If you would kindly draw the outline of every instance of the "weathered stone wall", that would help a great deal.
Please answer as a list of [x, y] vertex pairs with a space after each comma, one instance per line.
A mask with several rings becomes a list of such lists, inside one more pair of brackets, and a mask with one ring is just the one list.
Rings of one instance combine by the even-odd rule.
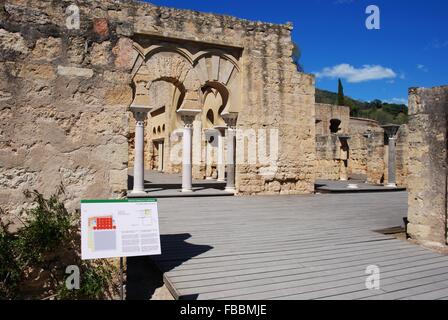
[[60, 183], [65, 187], [67, 204], [70, 209], [77, 208], [80, 198], [104, 198], [122, 196], [127, 189], [128, 133], [128, 117], [126, 110], [132, 100], [132, 90], [130, 86], [130, 66], [126, 64], [126, 47], [121, 45], [126, 37], [117, 32], [118, 24], [112, 19], [108, 20], [102, 19], [118, 12], [108, 10], [98, 1], [78, 1], [81, 11], [81, 25], [79, 30], [67, 30], [65, 10], [73, 1], [16, 1], [0, 2], [0, 174], [0, 202], [2, 207], [10, 211], [19, 211], [24, 204], [23, 190], [35, 189], [47, 195], [54, 192]]
[[335, 180], [340, 180], [340, 168], [341, 148], [341, 144], [338, 138], [335, 134], [330, 135], [316, 135], [316, 179]]
[[238, 164], [236, 176], [237, 189], [241, 194], [274, 193], [291, 194], [313, 192], [315, 151], [314, 100], [314, 76], [297, 72], [292, 60], [291, 26], [259, 23], [223, 16], [159, 7], [150, 4], [124, 0], [78, 0], [75, 4], [80, 8], [80, 29], [68, 29], [66, 9], [74, 1], [28, 0], [7, 0], [0, 2], [0, 141], [0, 203], [9, 210], [19, 210], [23, 202], [22, 190], [36, 189], [46, 194], [52, 193], [61, 182], [66, 188], [69, 208], [77, 207], [81, 198], [105, 198], [123, 195], [127, 186], [128, 148], [129, 132], [129, 117], [132, 128], [134, 121], [127, 110], [133, 98], [132, 71], [138, 54], [135, 50], [136, 42], [166, 39], [172, 43], [202, 43], [212, 47], [242, 50], [241, 87], [238, 128], [267, 129], [279, 129], [279, 152], [275, 173], [263, 176], [261, 164]]
[[[338, 134], [346, 135], [349, 129], [350, 107], [316, 103], [315, 106], [316, 113], [315, 117], [316, 129], [316, 162], [315, 166], [316, 170], [316, 179], [339, 180], [341, 172], [341, 161], [345, 159], [345, 152], [342, 151], [342, 144], [337, 135]], [[341, 121], [337, 132], [330, 132], [331, 120], [337, 120]]]
[[447, 212], [447, 138], [448, 86], [429, 89], [421, 88], [409, 90], [409, 106], [408, 143], [409, 147], [408, 188], [409, 192], [408, 205], [408, 217], [409, 221], [408, 232], [412, 238], [424, 244], [432, 246], [446, 246]]
[[349, 142], [350, 146], [349, 174], [350, 176], [365, 177], [368, 183], [379, 184], [383, 182], [384, 178], [384, 170], [385, 166], [384, 161], [384, 131], [375, 120], [356, 118], [351, 118], [349, 128], [348, 134], [351, 138]]
[[316, 135], [327, 135], [331, 134], [330, 127], [330, 121], [333, 119], [337, 119], [341, 121], [338, 133], [346, 134], [349, 128], [350, 112], [350, 108], [345, 106], [340, 106], [328, 104], [315, 103], [316, 115]]
[[[384, 131], [375, 120], [356, 118], [350, 118], [350, 112], [348, 107], [320, 104], [316, 104], [316, 179], [340, 180], [341, 176], [341, 160], [345, 159], [345, 152], [342, 152], [341, 146], [341, 142], [337, 135], [345, 135], [350, 137], [348, 141], [348, 175], [350, 179], [361, 179], [373, 184], [379, 184], [383, 182], [385, 166], [384, 159]], [[341, 120], [340, 129], [337, 134], [330, 131], [330, 119], [337, 119]]]

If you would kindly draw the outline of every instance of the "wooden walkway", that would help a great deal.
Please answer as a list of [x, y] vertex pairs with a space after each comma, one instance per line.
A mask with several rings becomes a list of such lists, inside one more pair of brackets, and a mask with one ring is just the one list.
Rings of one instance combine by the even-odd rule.
[[[164, 279], [171, 292], [179, 299], [246, 299], [250, 300], [267, 299], [446, 299], [448, 295], [448, 258], [417, 246], [373, 231], [403, 225], [402, 219], [406, 214], [407, 193], [334, 194], [303, 196], [195, 198], [159, 199], [160, 224], [162, 236], [162, 256], [154, 258], [160, 269], [165, 272]], [[368, 265], [377, 265], [380, 269], [380, 290], [367, 290], [365, 284], [367, 276], [365, 272]]]

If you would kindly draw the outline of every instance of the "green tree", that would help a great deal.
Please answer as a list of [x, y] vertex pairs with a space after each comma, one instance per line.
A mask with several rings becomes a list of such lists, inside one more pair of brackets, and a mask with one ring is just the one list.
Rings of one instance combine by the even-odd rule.
[[408, 122], [408, 115], [404, 113], [399, 113], [397, 117], [395, 119], [395, 123], [398, 124], [404, 124]]
[[301, 50], [297, 43], [293, 42], [293, 48], [292, 55], [293, 63], [296, 65], [297, 71], [302, 72], [304, 72], [304, 68], [302, 64], [300, 63], [300, 59], [302, 54]]
[[381, 109], [383, 106], [383, 104], [381, 100], [377, 99], [376, 99], [370, 102], [370, 108], [375, 109]]
[[346, 105], [345, 104], [344, 94], [343, 87], [342, 83], [340, 79], [338, 79], [338, 92], [337, 105], [342, 106]]

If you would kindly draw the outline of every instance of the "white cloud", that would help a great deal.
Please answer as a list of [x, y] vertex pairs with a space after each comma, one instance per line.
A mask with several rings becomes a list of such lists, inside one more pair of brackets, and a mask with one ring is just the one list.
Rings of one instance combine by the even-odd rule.
[[340, 64], [335, 66], [331, 67], [324, 68], [321, 72], [316, 72], [315, 74], [317, 78], [330, 78], [332, 79], [339, 78], [347, 80], [350, 83], [357, 83], [375, 80], [388, 79], [392, 79], [397, 77], [397, 75], [392, 69], [383, 67], [379, 65], [365, 65], [360, 68], [357, 68], [349, 64]]
[[417, 69], [418, 69], [424, 72], [429, 72], [428, 68], [424, 65], [420, 64], [417, 65]]

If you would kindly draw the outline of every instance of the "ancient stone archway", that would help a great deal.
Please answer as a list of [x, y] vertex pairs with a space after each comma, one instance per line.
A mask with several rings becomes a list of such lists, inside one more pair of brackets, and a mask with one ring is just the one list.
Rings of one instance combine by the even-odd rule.
[[[240, 110], [241, 98], [240, 91], [241, 81], [238, 59], [220, 50], [215, 49], [207, 50], [199, 50], [193, 47], [189, 48], [180, 46], [176, 43], [165, 43], [159, 44], [151, 44], [145, 48], [136, 42], [135, 47], [140, 56], [134, 67], [133, 80], [136, 88], [135, 92], [134, 103], [150, 106], [151, 110], [147, 122], [150, 129], [145, 134], [146, 147], [145, 166], [150, 169], [160, 168], [169, 173], [178, 173], [182, 170], [180, 161], [172, 161], [173, 155], [179, 160], [179, 151], [175, 150], [174, 146], [179, 140], [172, 141], [173, 135], [184, 125], [178, 113], [187, 110], [198, 110], [198, 115], [193, 120], [193, 177], [198, 178], [205, 178], [206, 144], [205, 130], [218, 126], [224, 128], [226, 124], [221, 115], [225, 112], [234, 112]], [[210, 109], [213, 114], [213, 122], [209, 121], [207, 114]], [[166, 159], [166, 163], [159, 165], [160, 158]], [[165, 132], [156, 129], [165, 126]], [[159, 155], [162, 143], [163, 155]]]

